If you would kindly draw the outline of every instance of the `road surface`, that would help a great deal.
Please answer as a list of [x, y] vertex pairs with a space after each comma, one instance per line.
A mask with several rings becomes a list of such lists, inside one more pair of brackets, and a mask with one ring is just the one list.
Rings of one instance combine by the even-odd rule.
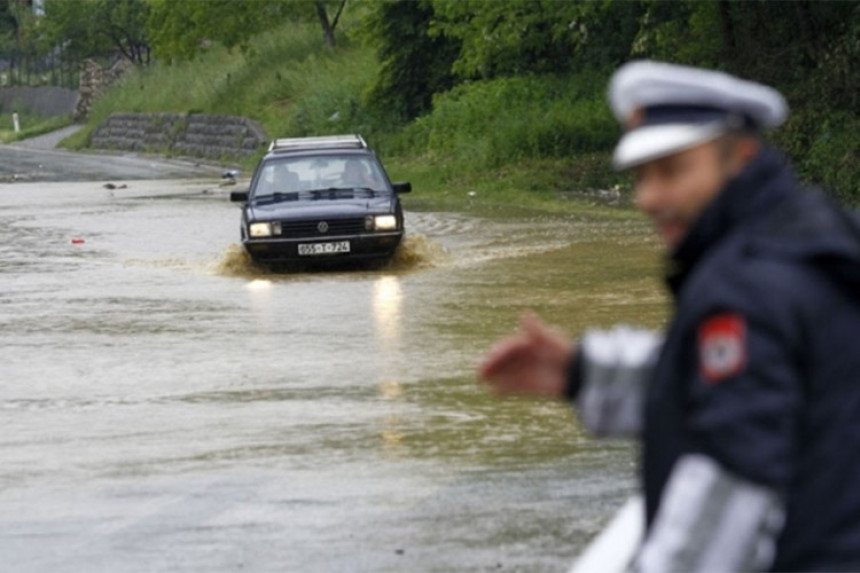
[[[582, 432], [567, 406], [520, 400], [497, 401], [475, 383], [472, 370], [480, 353], [530, 308], [573, 331], [618, 320], [658, 325], [665, 305], [654, 278], [656, 247], [642, 224], [601, 219], [569, 219], [530, 213], [407, 211], [408, 239], [404, 250], [391, 268], [369, 272], [269, 275], [250, 266], [237, 245], [239, 212], [213, 173], [190, 164], [132, 157], [81, 155], [1, 147], [0, 160], [6, 172], [44, 181], [0, 184], [0, 417], [0, 551], [4, 570], [20, 572], [139, 571], [335, 571], [562, 570], [633, 489], [633, 451], [623, 443], [593, 441]], [[126, 187], [105, 190], [105, 179]]]

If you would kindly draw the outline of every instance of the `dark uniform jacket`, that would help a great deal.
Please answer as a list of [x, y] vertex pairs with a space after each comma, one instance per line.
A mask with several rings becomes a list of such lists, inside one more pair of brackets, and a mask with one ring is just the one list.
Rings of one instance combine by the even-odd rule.
[[704, 454], [741, 478], [777, 491], [784, 503], [786, 520], [777, 541], [774, 571], [860, 569], [860, 225], [854, 215], [840, 209], [821, 192], [801, 189], [781, 156], [767, 149], [717, 196], [673, 255], [667, 281], [675, 299], [676, 311], [645, 396], [643, 468], [647, 518], [652, 523], [676, 461], [689, 454]]

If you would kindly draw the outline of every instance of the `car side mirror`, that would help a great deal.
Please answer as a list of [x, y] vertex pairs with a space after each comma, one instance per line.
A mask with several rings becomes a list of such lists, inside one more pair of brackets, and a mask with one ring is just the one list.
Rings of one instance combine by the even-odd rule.
[[235, 202], [246, 203], [249, 198], [249, 191], [234, 191], [230, 193], [230, 201]]
[[413, 190], [410, 182], [397, 182], [392, 184], [393, 191], [397, 194], [409, 193]]

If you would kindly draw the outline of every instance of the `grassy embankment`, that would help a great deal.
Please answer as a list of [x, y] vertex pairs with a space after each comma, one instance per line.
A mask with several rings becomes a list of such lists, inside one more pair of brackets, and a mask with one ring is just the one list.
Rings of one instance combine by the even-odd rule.
[[11, 111], [3, 110], [0, 113], [0, 143], [10, 143], [34, 137], [57, 130], [72, 124], [72, 120], [70, 116], [56, 116], [46, 117], [35, 114], [19, 113], [19, 125], [21, 129], [17, 134], [14, 130], [14, 125]]
[[[333, 53], [324, 48], [316, 27], [300, 28], [293, 26], [257, 36], [247, 54], [216, 47], [192, 61], [169, 66], [159, 65], [133, 72], [95, 104], [88, 128], [64, 142], [70, 148], [85, 148], [93, 129], [113, 111], [142, 112], [175, 111], [242, 115], [258, 120], [272, 137], [361, 132], [379, 152], [394, 179], [411, 179], [416, 191], [407, 201], [416, 208], [426, 201], [455, 208], [474, 203], [521, 206], [568, 213], [581, 211], [599, 200], [579, 191], [605, 189], [626, 181], [608, 170], [608, 152], [618, 131], [603, 101], [606, 77], [588, 73], [577, 77], [523, 77], [465, 84], [435, 100], [434, 112], [406, 126], [396, 125], [382, 113], [372, 111], [365, 98], [375, 78], [377, 63], [372, 49], [347, 40]], [[611, 216], [629, 217], [629, 210], [600, 209]], [[250, 159], [243, 166], [250, 171], [257, 158]]]

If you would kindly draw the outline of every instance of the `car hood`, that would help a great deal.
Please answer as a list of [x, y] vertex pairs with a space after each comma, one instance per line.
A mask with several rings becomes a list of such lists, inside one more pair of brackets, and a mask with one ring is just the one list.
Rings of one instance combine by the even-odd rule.
[[248, 218], [252, 220], [300, 220], [304, 219], [361, 217], [370, 214], [394, 212], [394, 197], [380, 197], [364, 199], [329, 199], [309, 201], [288, 201], [251, 203], [247, 207]]

